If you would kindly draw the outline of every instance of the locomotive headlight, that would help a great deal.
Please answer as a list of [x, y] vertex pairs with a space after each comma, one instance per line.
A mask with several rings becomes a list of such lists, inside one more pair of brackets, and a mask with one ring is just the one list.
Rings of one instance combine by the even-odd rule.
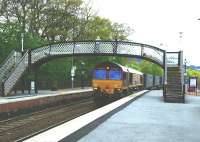
[[118, 88], [117, 90], [120, 91], [122, 89]]

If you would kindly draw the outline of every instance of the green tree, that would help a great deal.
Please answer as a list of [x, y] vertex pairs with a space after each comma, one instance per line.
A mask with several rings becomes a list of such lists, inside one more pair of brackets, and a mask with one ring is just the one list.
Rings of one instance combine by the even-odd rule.
[[18, 49], [20, 47], [20, 43], [18, 42], [20, 37], [19, 32], [20, 28], [19, 30], [19, 25], [16, 24], [12, 22], [8, 22], [6, 23], [0, 23], [0, 61], [2, 61], [14, 48], [15, 50]]
[[[51, 43], [63, 41], [82, 40], [94, 40], [98, 37], [103, 40], [127, 40], [128, 35], [131, 33], [130, 27], [124, 24], [113, 23], [108, 19], [97, 16], [90, 5], [85, 3], [83, 0], [0, 0], [0, 48], [0, 62], [14, 49], [21, 51], [21, 33], [24, 33], [24, 48], [26, 49], [39, 47], [50, 42]], [[71, 62], [71, 58], [66, 58], [62, 59], [59, 59], [48, 63], [41, 66], [40, 71], [44, 78], [48, 78], [50, 76], [53, 78], [59, 79], [63, 78], [63, 75], [66, 74], [70, 77]], [[101, 61], [114, 61], [123, 64], [127, 62], [127, 58], [113, 57], [97, 57], [97, 62], [92, 57], [88, 57], [84, 58], [80, 57], [80, 58], [75, 59], [77, 68], [80, 68], [80, 61], [84, 61], [88, 67], [88, 71], [93, 69], [95, 64]]]
[[192, 69], [193, 68], [189, 68], [188, 70], [187, 68], [187, 76], [190, 77], [197, 77], [197, 80], [199, 86], [200, 84], [200, 71]]
[[155, 75], [162, 76], [163, 72], [162, 68], [155, 64], [144, 60], [141, 64], [141, 70], [142, 72], [151, 74]]
[[126, 40], [127, 39], [127, 35], [128, 36], [133, 32], [133, 28], [132, 30], [128, 25], [124, 24], [114, 23], [112, 25], [112, 37], [113, 39], [117, 39]]

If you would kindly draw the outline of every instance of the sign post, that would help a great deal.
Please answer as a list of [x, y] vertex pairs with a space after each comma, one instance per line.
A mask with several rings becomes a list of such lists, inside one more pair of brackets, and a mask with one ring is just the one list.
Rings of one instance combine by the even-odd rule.
[[30, 95], [30, 91], [31, 92], [35, 90], [35, 81], [30, 81], [30, 86], [29, 93]]
[[72, 66], [71, 71], [71, 84], [72, 82], [71, 86], [73, 90], [74, 87], [74, 80], [75, 74], [76, 66]]
[[21, 33], [21, 51], [23, 54], [24, 50], [24, 33]]
[[197, 77], [189, 77], [189, 83], [188, 92], [195, 92], [197, 96]]

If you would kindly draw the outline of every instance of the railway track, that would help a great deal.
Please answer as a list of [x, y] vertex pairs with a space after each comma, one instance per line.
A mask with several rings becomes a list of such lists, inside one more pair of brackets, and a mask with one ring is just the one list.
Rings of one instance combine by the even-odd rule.
[[79, 116], [89, 112], [96, 109], [97, 107], [92, 98], [86, 98], [79, 101], [74, 102], [67, 105], [52, 108], [30, 114], [25, 115], [6, 120], [2, 121], [0, 121], [0, 141], [4, 142], [9, 141], [20, 141], [27, 137], [33, 136], [34, 135], [51, 128], [59, 124], [66, 122]]

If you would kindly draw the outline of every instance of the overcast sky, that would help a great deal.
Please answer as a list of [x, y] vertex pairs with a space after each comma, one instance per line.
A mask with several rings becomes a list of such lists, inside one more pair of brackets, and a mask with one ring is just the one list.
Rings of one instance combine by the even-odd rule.
[[[200, 0], [92, 0], [93, 6], [100, 16], [107, 18], [114, 22], [123, 23], [127, 24], [134, 30], [133, 34], [128, 38], [135, 42], [145, 43], [159, 47], [168, 51], [176, 51], [183, 50], [184, 56], [186, 58], [190, 65], [200, 65], [200, 20], [196, 20], [200, 18]], [[182, 32], [182, 38], [180, 38], [180, 32]]]

